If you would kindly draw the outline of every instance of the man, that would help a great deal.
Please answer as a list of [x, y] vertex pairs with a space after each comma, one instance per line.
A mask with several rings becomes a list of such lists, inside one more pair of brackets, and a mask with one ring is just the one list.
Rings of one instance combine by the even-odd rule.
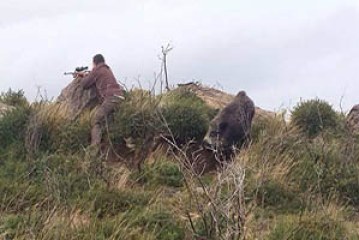
[[93, 68], [91, 72], [86, 75], [82, 73], [77, 74], [78, 77], [83, 77], [81, 84], [84, 89], [88, 89], [94, 86], [96, 87], [98, 98], [101, 104], [96, 111], [94, 116], [91, 122], [92, 127], [91, 132], [91, 146], [97, 146], [101, 143], [102, 133], [102, 126], [109, 114], [111, 114], [122, 98], [124, 99], [123, 95], [124, 91], [117, 82], [109, 66], [106, 65], [104, 57], [100, 54], [98, 54], [93, 57]]

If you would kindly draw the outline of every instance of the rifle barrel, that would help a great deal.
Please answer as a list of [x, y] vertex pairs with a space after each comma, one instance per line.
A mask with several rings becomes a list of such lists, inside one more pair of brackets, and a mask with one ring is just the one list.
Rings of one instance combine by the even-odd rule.
[[64, 75], [75, 75], [77, 73], [90, 73], [90, 71], [86, 70], [88, 71], [83, 70], [85, 71], [81, 71], [69, 72], [65, 72]]

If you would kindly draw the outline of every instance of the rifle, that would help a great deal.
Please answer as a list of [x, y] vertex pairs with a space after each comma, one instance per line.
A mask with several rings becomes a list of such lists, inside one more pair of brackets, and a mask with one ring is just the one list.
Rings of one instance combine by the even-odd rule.
[[86, 67], [76, 67], [74, 72], [65, 72], [64, 75], [72, 75], [74, 77], [77, 75], [75, 74], [82, 73], [86, 73], [90, 72], [88, 69], [87, 65]]

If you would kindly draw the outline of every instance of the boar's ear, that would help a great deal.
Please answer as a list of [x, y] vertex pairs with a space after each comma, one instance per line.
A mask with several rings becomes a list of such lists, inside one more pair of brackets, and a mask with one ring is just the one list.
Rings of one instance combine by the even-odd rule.
[[242, 97], [246, 96], [246, 92], [244, 91], [240, 91], [239, 93], [238, 91], [237, 97]]
[[219, 125], [219, 130], [222, 131], [223, 131], [227, 128], [228, 124], [227, 122], [221, 122]]

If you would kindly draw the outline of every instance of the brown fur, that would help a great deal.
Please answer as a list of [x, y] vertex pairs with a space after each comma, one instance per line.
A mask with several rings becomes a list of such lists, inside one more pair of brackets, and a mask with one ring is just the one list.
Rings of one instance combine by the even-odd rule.
[[236, 96], [232, 102], [231, 102], [219, 112], [215, 118], [211, 121], [209, 129], [204, 140], [208, 144], [213, 147], [223, 149], [228, 149], [235, 145], [240, 147], [246, 142], [250, 140], [250, 134], [252, 122], [254, 116], [255, 110], [255, 106], [252, 100], [248, 97], [244, 91], [240, 91]]

